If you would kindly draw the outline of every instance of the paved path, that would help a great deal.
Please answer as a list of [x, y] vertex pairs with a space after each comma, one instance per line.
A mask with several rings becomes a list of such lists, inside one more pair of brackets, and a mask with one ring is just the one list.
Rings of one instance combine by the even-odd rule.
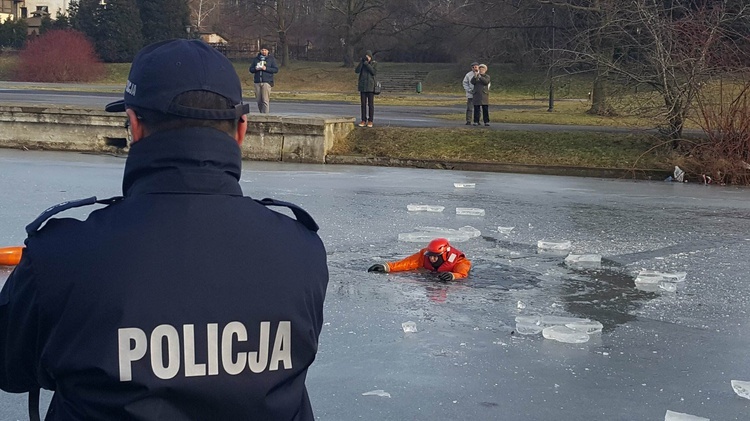
[[[109, 85], [33, 84], [17, 82], [0, 82], [0, 103], [6, 104], [15, 103], [57, 105], [101, 108], [108, 103], [121, 98], [121, 87]], [[465, 109], [463, 105], [447, 106], [389, 106], [379, 105], [376, 98], [375, 122], [377, 126], [416, 127], [446, 127], [465, 128], [463, 120], [456, 121], [435, 117], [439, 115], [454, 114], [463, 116]], [[358, 105], [344, 102], [299, 102], [274, 99], [272, 95], [271, 109], [273, 113], [292, 115], [317, 115], [324, 114], [340, 116], [349, 116], [358, 120], [360, 110]], [[633, 132], [633, 128], [625, 128], [594, 126], [576, 126], [564, 125], [493, 123], [490, 127], [468, 127], [477, 130], [524, 130], [556, 132], [569, 131], [610, 132]], [[491, 106], [491, 114], [501, 112], [510, 106]], [[251, 113], [258, 112], [251, 97]], [[532, 108], [527, 106], [513, 106], [513, 108]], [[443, 96], [435, 96], [436, 100], [443, 99]]]

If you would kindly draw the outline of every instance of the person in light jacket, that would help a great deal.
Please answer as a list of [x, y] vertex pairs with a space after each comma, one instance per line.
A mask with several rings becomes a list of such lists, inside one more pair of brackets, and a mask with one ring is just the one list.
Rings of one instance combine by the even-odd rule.
[[471, 79], [477, 75], [479, 71], [479, 63], [474, 61], [471, 65], [471, 71], [468, 72], [463, 79], [462, 84], [463, 88], [465, 91], [467, 100], [466, 107], [466, 125], [472, 125], [472, 115], [474, 107], [473, 100], [473, 91], [474, 87], [471, 83]]

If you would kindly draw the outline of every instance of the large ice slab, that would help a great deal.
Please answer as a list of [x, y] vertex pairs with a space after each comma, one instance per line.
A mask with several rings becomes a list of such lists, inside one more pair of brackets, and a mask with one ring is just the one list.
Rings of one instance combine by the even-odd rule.
[[538, 240], [537, 247], [542, 250], [568, 250], [572, 248], [572, 245], [570, 241], [562, 241], [558, 242], [546, 241]]
[[481, 235], [481, 231], [471, 226], [465, 226], [458, 229], [445, 228], [439, 227], [417, 227], [418, 232], [406, 233], [402, 233], [398, 234], [398, 241], [421, 243], [428, 243], [435, 238], [442, 237], [448, 239], [448, 241], [452, 243], [457, 242], [463, 242]]
[[710, 421], [710, 419], [688, 414], [667, 410], [665, 417], [665, 421]]
[[731, 385], [733, 389], [737, 395], [746, 399], [750, 399], [750, 381], [731, 380]]
[[416, 204], [408, 204], [406, 209], [410, 212], [432, 212], [437, 213], [442, 212], [446, 208], [443, 206], [434, 205]]
[[603, 326], [600, 322], [593, 320], [586, 320], [584, 321], [579, 321], [570, 323], [566, 323], [565, 326], [573, 330], [583, 332], [589, 335], [597, 333], [601, 333]]
[[454, 183], [454, 187], [457, 188], [475, 188], [477, 184], [473, 183]]
[[584, 343], [589, 340], [589, 335], [584, 332], [571, 329], [565, 326], [556, 325], [556, 326], [545, 327], [542, 331], [543, 338], [554, 340], [565, 343], [571, 343], [575, 344]]
[[565, 259], [565, 263], [570, 264], [594, 264], [601, 263], [602, 256], [599, 254], [574, 254], [570, 253]]
[[455, 211], [456, 211], [456, 215], [471, 216], [485, 216], [485, 210], [480, 208], [469, 208], [457, 207]]
[[664, 272], [649, 270], [640, 270], [635, 280], [636, 283], [646, 283], [657, 284], [660, 282], [671, 282], [676, 283], [683, 282], [686, 277], [686, 272]]

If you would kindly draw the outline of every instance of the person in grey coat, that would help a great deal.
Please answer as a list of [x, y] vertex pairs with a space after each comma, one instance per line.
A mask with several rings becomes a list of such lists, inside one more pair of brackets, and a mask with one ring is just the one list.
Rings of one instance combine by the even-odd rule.
[[376, 82], [375, 77], [377, 73], [377, 63], [373, 58], [373, 54], [371, 50], [367, 50], [355, 69], [355, 73], [359, 73], [358, 84], [358, 91], [360, 92], [361, 108], [361, 120], [359, 124], [360, 127], [373, 127], [374, 107], [374, 94]]
[[479, 126], [480, 107], [482, 112], [484, 125], [489, 127], [489, 114], [488, 110], [489, 100], [489, 93], [490, 77], [487, 73], [487, 66], [484, 64], [480, 64], [478, 74], [471, 78], [471, 83], [474, 87], [473, 94], [474, 116], [474, 125]]

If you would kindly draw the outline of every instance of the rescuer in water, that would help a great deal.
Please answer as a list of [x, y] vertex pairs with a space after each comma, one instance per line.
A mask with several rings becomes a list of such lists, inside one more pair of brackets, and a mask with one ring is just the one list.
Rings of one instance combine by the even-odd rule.
[[434, 272], [438, 272], [438, 279], [445, 282], [463, 279], [467, 277], [471, 267], [471, 262], [465, 257], [464, 253], [454, 247], [444, 238], [436, 238], [429, 243], [427, 247], [412, 255], [398, 261], [375, 264], [368, 268], [368, 272], [395, 272], [408, 271], [418, 269], [424, 269]]

